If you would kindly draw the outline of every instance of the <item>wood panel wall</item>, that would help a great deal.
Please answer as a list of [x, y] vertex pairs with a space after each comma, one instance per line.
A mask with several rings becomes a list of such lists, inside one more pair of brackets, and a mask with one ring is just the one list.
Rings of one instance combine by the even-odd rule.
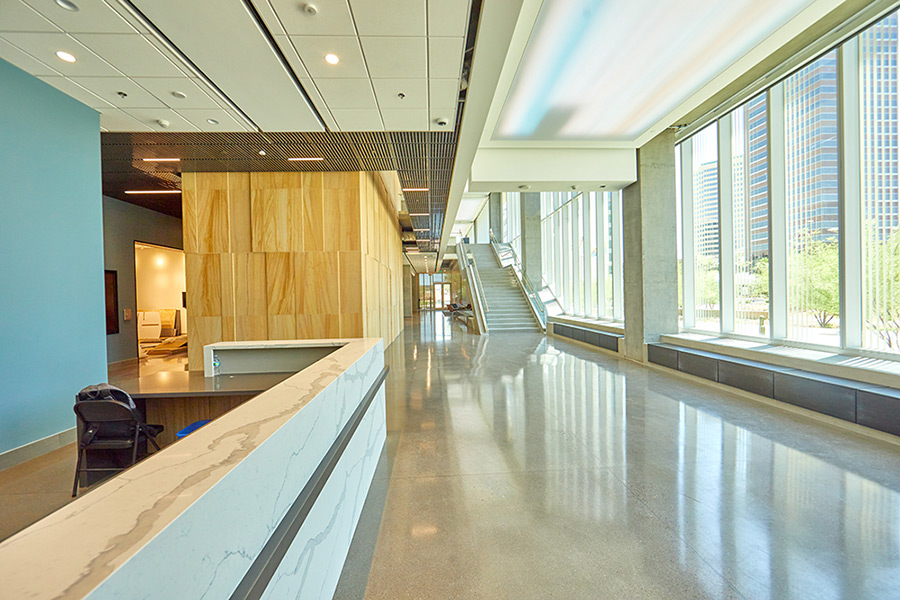
[[383, 337], [389, 344], [402, 329], [402, 306], [400, 301], [401, 247], [397, 210], [400, 186], [396, 173], [335, 172], [319, 173], [254, 172], [250, 173], [182, 173], [184, 244], [186, 257], [189, 369], [202, 370], [202, 346], [217, 341], [364, 337]]

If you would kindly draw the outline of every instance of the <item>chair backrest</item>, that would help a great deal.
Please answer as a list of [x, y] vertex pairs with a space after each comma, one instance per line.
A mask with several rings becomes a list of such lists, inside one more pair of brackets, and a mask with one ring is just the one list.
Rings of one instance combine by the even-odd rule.
[[121, 401], [110, 399], [98, 399], [96, 400], [77, 402], [74, 407], [74, 411], [79, 418], [86, 424], [96, 423], [97, 424], [111, 422], [125, 422], [142, 423], [140, 415], [135, 409]]

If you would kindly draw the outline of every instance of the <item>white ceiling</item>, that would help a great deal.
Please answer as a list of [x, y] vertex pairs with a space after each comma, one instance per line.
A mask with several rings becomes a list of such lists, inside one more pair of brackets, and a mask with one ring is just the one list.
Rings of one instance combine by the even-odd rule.
[[[208, 0], [132, 0], [133, 5], [153, 24], [151, 28], [130, 11], [125, 0], [75, 0], [78, 12], [67, 11], [52, 0], [1, 0], [0, 5], [0, 57], [101, 112], [101, 127], [110, 131], [245, 131], [258, 127], [265, 131], [322, 131], [324, 122], [333, 131], [381, 131], [444, 130], [435, 121], [442, 118], [454, 124], [471, 0], [314, 0], [315, 16], [304, 10], [308, 3], [291, 0], [248, 0], [272, 37], [265, 35], [243, 1], [217, 2], [212, 12]], [[55, 57], [60, 49], [79, 59], [73, 65]], [[330, 52], [341, 57], [338, 65], [328, 65], [323, 58]], [[172, 44], [171, 48], [151, 32], [155, 26]], [[285, 66], [272, 45], [272, 39], [287, 62]]]

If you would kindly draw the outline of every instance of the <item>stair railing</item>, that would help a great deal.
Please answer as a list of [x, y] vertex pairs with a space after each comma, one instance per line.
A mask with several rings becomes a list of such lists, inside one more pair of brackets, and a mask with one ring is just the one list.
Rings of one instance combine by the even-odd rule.
[[499, 242], [491, 229], [489, 231], [491, 246], [501, 267], [511, 266], [521, 289], [528, 300], [531, 309], [541, 328], [546, 331], [547, 321], [547, 309], [537, 290], [523, 270], [515, 251], [510, 244]]
[[460, 241], [457, 244], [457, 257], [461, 271], [465, 276], [468, 284], [470, 295], [470, 299], [478, 326], [481, 333], [488, 333], [488, 328], [486, 316], [490, 309], [487, 303], [483, 290], [483, 286], [474, 261], [468, 251], [467, 246], [464, 242]]

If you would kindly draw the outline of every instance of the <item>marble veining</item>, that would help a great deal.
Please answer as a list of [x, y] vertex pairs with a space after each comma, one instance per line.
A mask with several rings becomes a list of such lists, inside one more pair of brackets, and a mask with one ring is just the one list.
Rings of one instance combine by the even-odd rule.
[[[0, 545], [0, 581], [9, 597], [117, 598], [158, 597], [225, 598], [239, 581], [383, 367], [383, 345], [380, 339], [343, 340], [343, 346], [318, 362], [103, 485]], [[370, 450], [377, 456], [380, 446]]]

